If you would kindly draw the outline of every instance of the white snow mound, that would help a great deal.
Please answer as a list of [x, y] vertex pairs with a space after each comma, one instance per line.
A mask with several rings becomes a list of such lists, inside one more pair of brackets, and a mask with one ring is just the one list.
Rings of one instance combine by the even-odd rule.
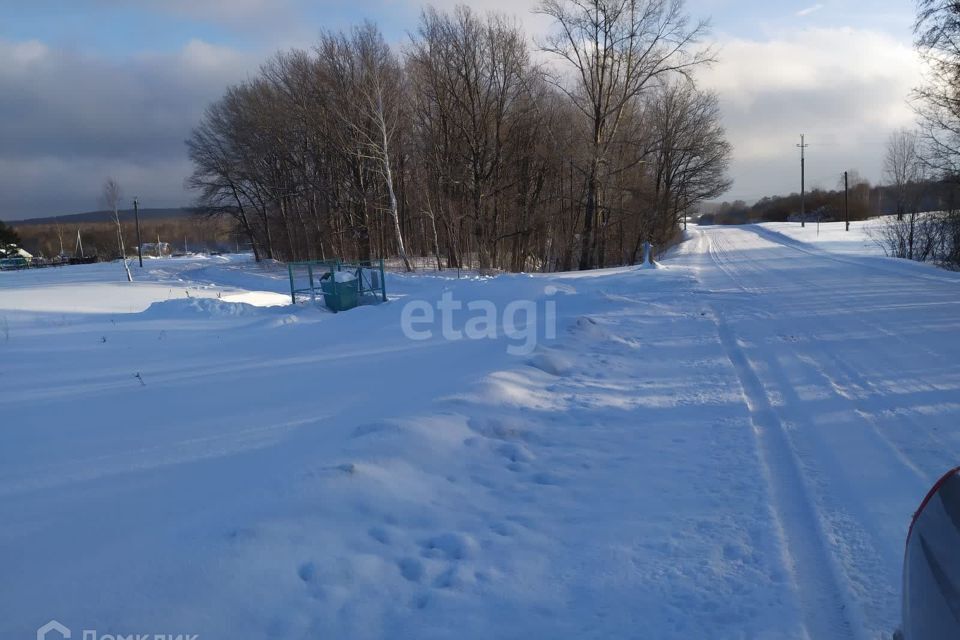
[[213, 298], [187, 298], [169, 300], [153, 303], [142, 315], [152, 318], [172, 319], [179, 318], [187, 318], [199, 316], [218, 317], [232, 317], [261, 315], [264, 308], [240, 302], [231, 302]]

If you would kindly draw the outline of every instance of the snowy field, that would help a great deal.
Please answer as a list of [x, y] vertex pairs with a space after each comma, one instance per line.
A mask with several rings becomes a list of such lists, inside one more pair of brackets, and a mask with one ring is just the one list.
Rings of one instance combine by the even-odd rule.
[[[389, 303], [334, 315], [312, 305], [286, 306], [287, 272], [234, 256], [149, 261], [128, 285], [117, 263], [0, 274], [0, 639], [33, 638], [37, 628], [54, 618], [72, 630], [111, 634], [198, 634], [202, 640], [281, 638], [885, 638], [897, 627], [903, 543], [910, 517], [932, 481], [960, 460], [960, 275], [880, 256], [858, 224], [850, 241], [824, 224], [820, 239], [789, 225], [699, 228], [656, 269], [614, 269], [587, 273], [458, 278], [438, 274], [388, 277]], [[532, 332], [505, 336], [500, 316], [494, 339], [411, 339], [404, 331], [404, 308], [435, 304], [446, 296], [461, 302], [489, 300], [502, 316], [512, 301], [525, 300], [536, 310], [537, 344], [532, 353], [519, 354]]]
[[804, 228], [796, 223], [789, 222], [777, 223], [762, 223], [758, 228], [774, 231], [798, 242], [812, 245], [817, 248], [831, 252], [858, 255], [884, 255], [883, 247], [877, 242], [881, 237], [881, 229], [886, 220], [882, 218], [875, 218], [864, 221], [854, 221], [850, 223], [850, 232], [846, 231], [844, 222], [834, 222], [822, 223], [818, 226], [815, 222], [808, 222]]

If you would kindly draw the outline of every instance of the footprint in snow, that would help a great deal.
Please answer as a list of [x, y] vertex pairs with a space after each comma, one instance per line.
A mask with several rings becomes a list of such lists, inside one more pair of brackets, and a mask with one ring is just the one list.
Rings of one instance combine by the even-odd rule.
[[414, 598], [413, 603], [414, 608], [419, 609], [424, 609], [428, 606], [429, 602], [429, 594], [420, 594]]
[[306, 562], [301, 564], [297, 572], [301, 580], [306, 583], [311, 583], [317, 578], [317, 568], [314, 562]]
[[461, 587], [469, 583], [474, 581], [474, 577], [470, 574], [457, 566], [452, 566], [437, 576], [433, 583], [434, 588], [447, 589], [453, 589]]
[[544, 472], [540, 472], [531, 477], [533, 482], [540, 485], [552, 486], [561, 484], [560, 478], [552, 474]]
[[498, 452], [509, 460], [514, 463], [523, 462], [531, 462], [534, 458], [533, 454], [527, 448], [521, 444], [515, 443], [505, 443], [498, 447]]
[[389, 532], [386, 528], [378, 526], [368, 529], [368, 535], [375, 540], [383, 544], [391, 544], [391, 537]]
[[402, 576], [410, 582], [418, 583], [422, 580], [424, 573], [424, 565], [419, 559], [406, 557], [408, 558], [403, 558], [398, 561], [398, 566]]
[[475, 540], [468, 535], [450, 532], [441, 534], [424, 541], [421, 545], [423, 556], [434, 558], [443, 558], [449, 560], [462, 560], [472, 558], [475, 554], [478, 546]]

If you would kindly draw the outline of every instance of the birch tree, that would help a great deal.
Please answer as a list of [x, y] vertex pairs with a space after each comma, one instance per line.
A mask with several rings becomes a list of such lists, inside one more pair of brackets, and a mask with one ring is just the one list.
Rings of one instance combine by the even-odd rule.
[[121, 223], [119, 216], [119, 206], [122, 199], [122, 191], [117, 181], [112, 178], [107, 178], [102, 187], [102, 197], [103, 203], [107, 209], [112, 212], [117, 230], [118, 245], [128, 282], [133, 282], [132, 275], [126, 255]]
[[391, 218], [397, 251], [406, 271], [413, 271], [406, 253], [400, 222], [398, 202], [394, 184], [392, 151], [401, 117], [403, 95], [401, 66], [378, 30], [372, 23], [367, 22], [361, 27], [354, 30], [352, 44], [359, 63], [360, 71], [356, 92], [359, 99], [356, 106], [368, 126], [347, 119], [348, 125], [355, 129], [362, 152], [375, 162], [388, 194], [388, 210]]

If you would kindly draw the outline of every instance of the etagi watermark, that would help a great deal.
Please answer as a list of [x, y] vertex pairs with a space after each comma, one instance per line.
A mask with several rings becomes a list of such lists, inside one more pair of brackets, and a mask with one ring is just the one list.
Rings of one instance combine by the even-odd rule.
[[[435, 305], [425, 300], [414, 300], [405, 304], [401, 313], [401, 324], [404, 335], [409, 339], [420, 341], [432, 339], [437, 333], [446, 340], [496, 340], [502, 335], [508, 339], [507, 352], [512, 355], [529, 355], [534, 351], [540, 339], [547, 340], [555, 339], [557, 334], [557, 300], [551, 299], [537, 301], [526, 299], [513, 300], [506, 304], [501, 311], [492, 300], [472, 300], [464, 302], [455, 298], [453, 292], [445, 291]], [[548, 297], [557, 294], [557, 288], [551, 285], [544, 288], [544, 292]]]
[[[148, 633], [100, 634], [97, 630], [84, 630], [76, 640], [199, 640], [199, 634], [166, 634]], [[71, 630], [61, 623], [54, 619], [37, 629], [36, 640], [67, 640], [73, 638]]]

